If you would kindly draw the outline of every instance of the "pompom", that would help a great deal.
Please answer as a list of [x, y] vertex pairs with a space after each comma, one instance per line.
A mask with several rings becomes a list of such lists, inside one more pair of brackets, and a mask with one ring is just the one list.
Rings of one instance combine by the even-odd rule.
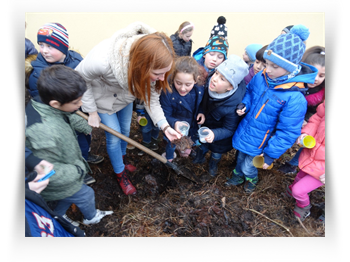
[[219, 16], [217, 20], [218, 24], [225, 24], [226, 22], [226, 18], [224, 16], [220, 16], [220, 18]]
[[297, 25], [294, 25], [290, 31], [290, 33], [298, 35], [301, 39], [303, 41], [307, 40], [310, 34], [310, 32], [308, 28], [301, 24]]

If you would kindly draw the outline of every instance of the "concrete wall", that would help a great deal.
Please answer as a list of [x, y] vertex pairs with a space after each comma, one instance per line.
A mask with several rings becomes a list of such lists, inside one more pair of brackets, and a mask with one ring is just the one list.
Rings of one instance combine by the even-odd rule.
[[226, 25], [228, 29], [229, 54], [242, 55], [246, 46], [253, 43], [258, 43], [263, 45], [268, 44], [278, 36], [283, 28], [289, 25], [302, 24], [309, 28], [310, 32], [309, 38], [306, 42], [306, 48], [316, 45], [325, 46], [325, 14], [320, 12], [290, 13], [269, 13], [265, 12], [255, 13], [234, 12], [220, 13], [206, 13], [202, 12], [190, 13], [162, 12], [155, 13], [145, 12], [144, 13], [138, 12], [133, 13], [123, 12], [117, 13], [99, 12], [93, 13], [89, 12], [45, 13], [26, 12], [24, 17], [27, 24], [25, 32], [25, 36], [31, 40], [38, 49], [37, 40], [37, 32], [40, 26], [49, 22], [57, 22], [62, 24], [68, 30], [69, 36], [70, 48], [79, 51], [84, 57], [89, 51], [89, 50], [102, 40], [109, 37], [116, 31], [135, 21], [141, 21], [151, 26], [157, 30], [165, 32], [169, 36], [174, 33], [182, 22], [187, 21], [192, 21], [195, 25], [195, 30], [193, 34], [193, 45], [192, 52], [205, 45], [210, 36], [210, 33], [219, 16], [224, 15], [227, 21]]

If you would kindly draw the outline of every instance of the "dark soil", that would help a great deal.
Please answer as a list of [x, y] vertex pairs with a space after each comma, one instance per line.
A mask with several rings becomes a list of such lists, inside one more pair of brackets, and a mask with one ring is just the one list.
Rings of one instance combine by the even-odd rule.
[[[230, 176], [235, 164], [235, 149], [223, 155], [219, 168], [219, 175], [205, 183], [195, 183], [182, 176], [177, 174], [158, 160], [146, 154], [140, 157], [137, 153], [139, 149], [127, 149], [128, 158], [138, 169], [133, 173], [129, 173], [129, 178], [137, 190], [137, 196], [128, 196], [124, 195], [116, 180], [106, 149], [106, 144], [104, 131], [100, 129], [94, 129], [92, 133], [92, 153], [104, 156], [105, 160], [97, 165], [90, 165], [96, 182], [90, 185], [95, 190], [96, 208], [103, 210], [113, 210], [114, 214], [104, 217], [99, 224], [88, 226], [81, 223], [81, 227], [88, 237], [154, 237], [158, 236], [167, 237], [243, 237], [289, 237], [293, 236], [302, 237], [325, 237], [325, 225], [317, 219], [322, 214], [325, 200], [325, 188], [322, 187], [310, 193], [312, 207], [310, 215], [301, 225], [295, 218], [292, 212], [295, 202], [284, 194], [287, 186], [293, 182], [295, 175], [284, 175], [277, 170], [279, 166], [293, 157], [298, 148], [294, 146], [274, 162], [274, 167], [270, 170], [259, 169], [259, 182], [255, 191], [251, 195], [244, 193], [243, 186], [227, 187], [223, 185]], [[208, 164], [192, 164], [192, 157], [184, 158], [178, 156], [173, 162], [180, 168], [187, 168], [198, 177], [208, 170]], [[131, 129], [130, 138], [141, 143], [142, 137], [134, 113]], [[82, 221], [82, 214], [73, 204], [66, 214], [74, 220]], [[165, 152], [165, 144], [160, 133], [158, 154]]]

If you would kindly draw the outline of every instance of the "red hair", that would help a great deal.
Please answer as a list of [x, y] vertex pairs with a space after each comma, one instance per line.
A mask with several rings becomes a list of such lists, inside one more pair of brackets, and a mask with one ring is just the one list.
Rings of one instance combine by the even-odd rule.
[[173, 61], [175, 56], [171, 39], [161, 32], [157, 32], [142, 37], [133, 44], [130, 50], [130, 55], [128, 71], [128, 85], [130, 93], [137, 98], [149, 105], [150, 101], [151, 86], [150, 75], [152, 70], [162, 69], [167, 67], [172, 64], [170, 71], [166, 72], [163, 82], [160, 80], [156, 81], [155, 89], [159, 92], [164, 91], [171, 91], [168, 81], [168, 77], [174, 69], [174, 65]]

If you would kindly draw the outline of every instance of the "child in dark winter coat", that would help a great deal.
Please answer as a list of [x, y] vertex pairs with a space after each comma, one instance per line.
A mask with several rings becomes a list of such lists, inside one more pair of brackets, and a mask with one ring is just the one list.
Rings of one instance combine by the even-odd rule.
[[241, 118], [235, 113], [236, 106], [240, 104], [244, 96], [246, 90], [246, 86], [243, 80], [244, 76], [248, 74], [248, 66], [241, 58], [235, 55], [232, 55], [216, 68], [214, 73], [209, 80], [209, 84], [205, 90], [201, 106], [205, 116], [205, 121], [202, 125], [208, 128], [209, 135], [205, 139], [205, 143], [203, 143], [196, 149], [196, 156], [192, 163], [204, 163], [206, 154], [210, 149], [211, 153], [211, 157], [209, 163], [209, 174], [214, 178], [218, 173], [218, 164], [223, 153], [229, 152], [232, 148], [231, 142], [232, 137], [235, 132]]
[[179, 27], [175, 34], [171, 35], [170, 38], [172, 41], [174, 50], [177, 56], [191, 56], [192, 46], [192, 39], [191, 39], [194, 29], [194, 25], [192, 22], [184, 21]]
[[[68, 50], [69, 44], [69, 36], [65, 27], [58, 23], [49, 23], [44, 25], [38, 30], [37, 39], [40, 48], [40, 52], [34, 60], [26, 64], [30, 66], [30, 69], [25, 70], [31, 73], [28, 78], [28, 85], [31, 98], [38, 97], [37, 82], [42, 70], [53, 65], [64, 65], [73, 69], [83, 60], [82, 56], [78, 53], [72, 50]], [[90, 164], [97, 164], [103, 161], [103, 157], [89, 153], [91, 142], [91, 135], [85, 135], [77, 132], [79, 144], [83, 156]], [[85, 182], [89, 184], [96, 181], [88, 174], [87, 174]]]
[[[166, 118], [170, 126], [180, 133], [181, 121], [187, 121], [190, 125], [188, 136], [194, 141], [198, 141], [198, 124], [202, 124], [205, 119], [199, 106], [201, 102], [204, 93], [203, 88], [197, 85], [196, 84], [200, 76], [199, 66], [200, 67], [193, 57], [180, 57], [176, 59], [174, 72], [171, 76], [170, 81], [172, 92], [162, 93], [160, 97], [160, 102]], [[164, 136], [164, 138], [167, 142], [166, 151], [163, 155], [170, 163], [176, 156], [175, 152], [176, 146], [173, 144]], [[187, 152], [183, 152], [181, 156], [187, 157], [191, 151]]]
[[303, 42], [309, 37], [309, 30], [303, 25], [294, 26], [288, 34], [279, 35], [275, 40], [271, 42], [265, 51], [263, 56], [266, 61], [266, 68], [255, 75], [248, 85], [246, 94], [237, 112], [240, 115], [246, 114], [240, 123], [232, 139], [232, 145], [237, 151], [237, 164], [232, 173], [232, 178], [226, 182], [227, 186], [233, 185], [236, 186], [244, 183], [244, 190], [248, 193], [253, 192], [258, 182], [258, 170], [253, 165], [252, 161], [255, 156], [260, 155], [264, 155], [264, 162], [263, 169], [267, 169], [275, 159], [280, 157], [285, 151], [293, 145], [300, 133], [306, 111], [307, 103], [305, 97], [301, 91], [305, 90], [305, 83], [310, 84], [314, 83], [315, 78], [317, 74], [317, 69], [310, 65], [300, 62], [305, 50], [305, 45]]

